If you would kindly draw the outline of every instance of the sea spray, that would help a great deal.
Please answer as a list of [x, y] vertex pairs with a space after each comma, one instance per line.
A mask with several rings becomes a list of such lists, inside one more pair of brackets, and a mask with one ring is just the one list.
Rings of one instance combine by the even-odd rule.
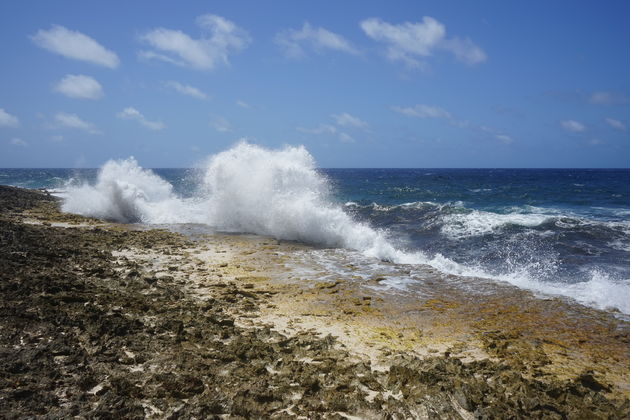
[[190, 208], [185, 205], [184, 201], [174, 195], [172, 185], [158, 176], [150, 170], [141, 168], [135, 159], [133, 157], [123, 160], [111, 160], [104, 164], [98, 173], [96, 182], [93, 186], [86, 183], [77, 185], [69, 184], [66, 188], [65, 199], [62, 205], [62, 211], [108, 220], [126, 223], [171, 223], [192, 222], [191, 217], [193, 213]]
[[[549, 294], [558, 294], [572, 297], [583, 303], [600, 308], [615, 307], [630, 314], [630, 287], [624, 272], [617, 273], [614, 266], [569, 265], [573, 272], [567, 273], [563, 255], [556, 253], [568, 244], [584, 246], [572, 241], [572, 237], [590, 237], [589, 246], [603, 246], [596, 240], [613, 243], [608, 247], [613, 251], [625, 250], [628, 242], [627, 221], [619, 218], [599, 220], [573, 214], [561, 209], [526, 206], [498, 209], [470, 209], [467, 202], [456, 200], [442, 202], [426, 200], [366, 205], [355, 201], [344, 206], [333, 198], [333, 192], [327, 178], [317, 169], [313, 158], [304, 147], [287, 147], [271, 150], [243, 142], [208, 159], [200, 177], [194, 197], [182, 198], [176, 194], [172, 185], [153, 171], [141, 168], [133, 158], [108, 162], [99, 170], [94, 184], [68, 185], [64, 196], [63, 211], [122, 222], [138, 222], [150, 224], [203, 223], [220, 230], [261, 234], [311, 244], [357, 251], [364, 257], [401, 264], [424, 264], [450, 275], [488, 278], [508, 282], [518, 287]], [[410, 198], [433, 194], [427, 189], [413, 187], [394, 194], [412, 194]], [[408, 241], [406, 246], [399, 246], [401, 238], [414, 236], [431, 239], [418, 242]], [[572, 260], [587, 258], [590, 254], [572, 252], [569, 256]], [[377, 188], [379, 179], [371, 178]]]
[[279, 150], [270, 150], [243, 142], [210, 158], [204, 181], [209, 199], [208, 223], [222, 229], [269, 235], [279, 239], [296, 240], [313, 244], [354, 249], [382, 259], [396, 260], [400, 253], [386, 239], [384, 233], [352, 219], [342, 208], [331, 199], [329, 182], [316, 170], [315, 161], [303, 146], [295, 147], [287, 146]]
[[367, 224], [357, 222], [332, 200], [330, 187], [325, 177], [316, 170], [315, 161], [305, 148], [288, 146], [276, 151], [242, 142], [232, 148], [209, 158], [198, 196], [185, 200], [173, 194], [173, 186], [150, 170], [141, 168], [134, 158], [109, 161], [99, 170], [95, 184], [68, 185], [65, 199], [62, 207], [63, 211], [125, 223], [205, 223], [221, 230], [269, 235], [279, 239], [294, 240], [316, 245], [354, 249], [373, 257], [399, 262], [409, 262], [409, 256], [394, 248], [381, 231], [374, 229]]

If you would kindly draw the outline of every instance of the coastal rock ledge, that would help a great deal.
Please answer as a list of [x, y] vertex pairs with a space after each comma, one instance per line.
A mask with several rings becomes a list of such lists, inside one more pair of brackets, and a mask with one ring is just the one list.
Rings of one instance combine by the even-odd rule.
[[[458, 345], [439, 346], [436, 339], [428, 340], [432, 328], [411, 327], [399, 316], [400, 328], [387, 323], [388, 303], [347, 282], [321, 283], [316, 279], [301, 283], [274, 280], [274, 270], [295, 244], [284, 244], [269, 238], [219, 234], [195, 237], [158, 229], [110, 223], [59, 212], [57, 199], [43, 192], [0, 186], [0, 418], [163, 418], [234, 419], [245, 418], [370, 419], [630, 419], [629, 379], [630, 337], [627, 321], [602, 311], [576, 309], [577, 317], [557, 315], [545, 305], [563, 308], [563, 302], [533, 303], [527, 316], [508, 305], [487, 301], [477, 307], [484, 316], [473, 320], [464, 303], [434, 297], [409, 313], [428, 314], [445, 337], [458, 336]], [[343, 325], [336, 334], [330, 325]]]

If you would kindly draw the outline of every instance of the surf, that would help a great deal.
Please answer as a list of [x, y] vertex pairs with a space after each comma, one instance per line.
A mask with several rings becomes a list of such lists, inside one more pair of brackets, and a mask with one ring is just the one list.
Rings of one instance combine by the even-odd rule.
[[[66, 184], [62, 211], [124, 223], [165, 224], [191, 223], [208, 225], [219, 231], [250, 233], [299, 242], [321, 247], [353, 250], [365, 257], [396, 264], [421, 264], [430, 266], [447, 275], [487, 278], [510, 283], [520, 288], [548, 294], [569, 296], [585, 304], [603, 309], [611, 306], [630, 314], [630, 288], [626, 281], [596, 268], [589, 268], [580, 281], [569, 283], [559, 278], [559, 257], [543, 245], [546, 231], [565, 220], [560, 215], [520, 209], [504, 214], [466, 208], [463, 202], [438, 203], [427, 201], [408, 202], [397, 205], [374, 204], [367, 206], [338, 199], [331, 180], [318, 169], [314, 157], [302, 146], [287, 146], [277, 149], [270, 149], [241, 141], [231, 148], [206, 158], [198, 172], [194, 193], [185, 197], [176, 193], [173, 185], [149, 169], [142, 168], [134, 158], [108, 161], [99, 170], [94, 182], [72, 183]], [[431, 251], [431, 243], [426, 249], [402, 239], [406, 233], [395, 227], [397, 216], [417, 224], [416, 230], [433, 229], [435, 241], [457, 250], [457, 244], [481, 238], [497, 250], [491, 265], [455, 254], [444, 253], [439, 247]]]

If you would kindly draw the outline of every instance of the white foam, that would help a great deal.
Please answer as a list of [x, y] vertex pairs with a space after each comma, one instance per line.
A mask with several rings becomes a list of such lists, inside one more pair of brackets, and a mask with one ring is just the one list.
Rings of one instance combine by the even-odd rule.
[[95, 185], [84, 184], [67, 186], [62, 207], [62, 211], [126, 223], [130, 222], [159, 223], [198, 222], [193, 215], [193, 206], [176, 197], [172, 190], [173, 186], [149, 170], [141, 168], [133, 157], [125, 160], [109, 161], [98, 171], [97, 181]]
[[122, 222], [138, 222], [154, 224], [169, 223], [206, 223], [219, 229], [268, 235], [281, 239], [296, 240], [308, 243], [359, 250], [370, 256], [390, 260], [407, 260], [405, 254], [395, 249], [386, 239], [384, 233], [353, 220], [331, 197], [328, 182], [317, 172], [314, 160], [304, 147], [288, 147], [278, 150], [270, 150], [243, 142], [230, 149], [211, 157], [208, 161], [200, 196], [185, 201], [173, 194], [173, 186], [149, 170], [141, 168], [134, 158], [107, 162], [99, 171], [95, 184], [68, 185], [62, 209], [67, 212]]
[[623, 279], [615, 280], [605, 273], [598, 270], [591, 270], [589, 274], [589, 280], [581, 282], [571, 283], [552, 281], [541, 281], [537, 279], [545, 276], [540, 272], [547, 270], [554, 271], [554, 267], [542, 266], [533, 260], [531, 264], [525, 264], [519, 267], [512, 267], [504, 273], [489, 273], [485, 268], [460, 264], [440, 254], [436, 255], [430, 258], [420, 256], [418, 263], [426, 264], [444, 273], [467, 277], [474, 277], [490, 279], [506, 282], [523, 289], [547, 295], [553, 295], [569, 297], [585, 305], [601, 309], [616, 309], [625, 314], [630, 314], [630, 279]]
[[[317, 172], [314, 160], [304, 147], [287, 146], [278, 150], [270, 150], [243, 142], [209, 159], [198, 197], [183, 199], [174, 194], [172, 185], [149, 170], [141, 168], [134, 158], [107, 162], [100, 170], [95, 184], [67, 185], [63, 211], [123, 222], [164, 223], [204, 223], [219, 229], [268, 235], [278, 238], [359, 251], [362, 255], [401, 264], [427, 264], [445, 273], [471, 277], [482, 277], [505, 281], [526, 289], [572, 297], [583, 303], [602, 308], [613, 306], [630, 314], [630, 288], [627, 283], [612, 280], [601, 273], [594, 273], [589, 281], [575, 284], [556, 283], [536, 280], [545, 277], [545, 270], [553, 270], [553, 260], [541, 262], [539, 258], [512, 266], [507, 260], [505, 274], [489, 273], [482, 268], [463, 265], [439, 254], [429, 257], [421, 252], [405, 252], [397, 248], [389, 241], [385, 232], [356, 221], [333, 200], [328, 182]], [[548, 214], [498, 214], [480, 211], [447, 215], [443, 231], [453, 237], [485, 234], [509, 224], [537, 226], [554, 217]], [[432, 206], [437, 204], [417, 201], [402, 206]], [[459, 201], [449, 206], [464, 206]]]
[[441, 232], [452, 239], [459, 239], [472, 236], [480, 236], [494, 232], [499, 229], [509, 225], [516, 225], [528, 227], [535, 227], [553, 219], [547, 215], [541, 214], [527, 214], [515, 213], [501, 214], [476, 210], [474, 210], [466, 214], [451, 214], [441, 217], [444, 224], [441, 229]]
[[630, 241], [615, 240], [615, 241], [608, 242], [607, 245], [614, 249], [622, 251], [629, 252], [630, 254]]
[[400, 204], [392, 205], [383, 205], [373, 202], [368, 205], [361, 205], [355, 202], [348, 202], [344, 204], [347, 207], [351, 207], [366, 208], [370, 209], [374, 211], [387, 212], [402, 209], [408, 210], [409, 209], [414, 209], [421, 210], [429, 208], [433, 208], [440, 209], [451, 206], [454, 206], [461, 202], [441, 204], [429, 201], [418, 201], [414, 202], [408, 202]]
[[274, 236], [279, 239], [297, 240], [309, 243], [360, 250], [373, 257], [394, 260], [398, 259], [400, 253], [386, 239], [383, 233], [365, 224], [356, 222], [332, 200], [328, 183], [317, 171], [314, 160], [304, 147], [288, 147], [278, 150], [270, 150], [246, 143], [240, 143], [233, 148], [213, 156], [209, 161], [204, 181], [206, 192], [210, 196], [207, 222], [219, 228]]

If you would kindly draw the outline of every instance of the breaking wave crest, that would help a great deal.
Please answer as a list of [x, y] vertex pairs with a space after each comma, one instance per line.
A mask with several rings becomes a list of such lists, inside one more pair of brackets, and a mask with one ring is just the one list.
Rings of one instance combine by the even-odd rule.
[[409, 261], [409, 257], [392, 246], [383, 232], [356, 221], [331, 199], [329, 185], [325, 177], [317, 172], [314, 160], [304, 147], [288, 147], [278, 150], [270, 150], [243, 142], [228, 150], [213, 156], [208, 160], [197, 196], [185, 200], [176, 196], [171, 185], [150, 170], [141, 168], [134, 158], [108, 162], [100, 169], [94, 185], [67, 186], [66, 198], [62, 207], [63, 211], [125, 223], [205, 223], [222, 230], [270, 235], [279, 239], [296, 240], [312, 244], [355, 249], [374, 257], [400, 262]]
[[[583, 303], [601, 308], [615, 306], [626, 313], [630, 313], [630, 291], [625, 281], [618, 281], [601, 272], [593, 272], [589, 280], [573, 284], [557, 281], [555, 255], [542, 255], [541, 250], [526, 246], [511, 248], [498, 257], [502, 261], [496, 269], [470, 261], [463, 261], [456, 256], [434, 251], [414, 249], [407, 252], [397, 245], [398, 235], [373, 226], [383, 214], [388, 212], [397, 217], [413, 220], [418, 211], [428, 214], [422, 223], [430, 228], [432, 222], [443, 239], [455, 241], [501, 231], [506, 226], [537, 227], [549, 224], [560, 225], [563, 219], [554, 214], [502, 214], [466, 209], [461, 202], [442, 204], [430, 202], [416, 202], [393, 206], [366, 206], [348, 202], [345, 206], [335, 200], [329, 182], [317, 169], [313, 158], [304, 147], [285, 147], [274, 151], [244, 142], [211, 157], [207, 161], [193, 196], [185, 198], [176, 194], [171, 184], [150, 170], [140, 167], [135, 159], [109, 161], [100, 169], [95, 184], [66, 185], [63, 211], [125, 223], [167, 224], [172, 223], [204, 223], [219, 230], [268, 235], [279, 239], [300, 241], [311, 244], [355, 250], [366, 256], [401, 264], [428, 264], [444, 273], [466, 276], [491, 278], [508, 282], [525, 289], [573, 297]], [[370, 213], [376, 217], [356, 217]], [[528, 248], [528, 252], [521, 252], [521, 248]]]
[[304, 147], [286, 147], [280, 150], [270, 150], [245, 143], [241, 143], [233, 148], [213, 156], [209, 161], [203, 182], [208, 198], [208, 223], [219, 228], [274, 236], [279, 239], [297, 240], [312, 244], [357, 249], [375, 257], [393, 260], [401, 259], [400, 253], [386, 239], [383, 233], [372, 228], [368, 225], [354, 221], [342, 208], [331, 200], [329, 183], [316, 169], [314, 160]]
[[556, 262], [552, 260], [544, 261], [532, 261], [528, 263], [511, 266], [508, 260], [507, 269], [502, 271], [490, 270], [479, 265], [469, 264], [461, 264], [439, 254], [422, 262], [433, 267], [444, 273], [461, 276], [491, 279], [509, 283], [520, 288], [543, 294], [569, 297], [585, 305], [604, 310], [611, 309], [616, 309], [625, 314], [630, 314], [630, 288], [626, 281], [614, 279], [608, 274], [596, 269], [590, 270], [586, 275], [585, 281], [570, 283], [561, 281], [541, 280], [547, 278], [546, 272], [554, 272]]
[[109, 161], [99, 170], [96, 183], [92, 185], [85, 183], [78, 185], [67, 185], [62, 210], [66, 212], [75, 213], [107, 220], [128, 223], [173, 223], [182, 222], [184, 215], [189, 213], [185, 207], [185, 203], [174, 195], [172, 185], [149, 170], [141, 168], [133, 157], [125, 160]]

